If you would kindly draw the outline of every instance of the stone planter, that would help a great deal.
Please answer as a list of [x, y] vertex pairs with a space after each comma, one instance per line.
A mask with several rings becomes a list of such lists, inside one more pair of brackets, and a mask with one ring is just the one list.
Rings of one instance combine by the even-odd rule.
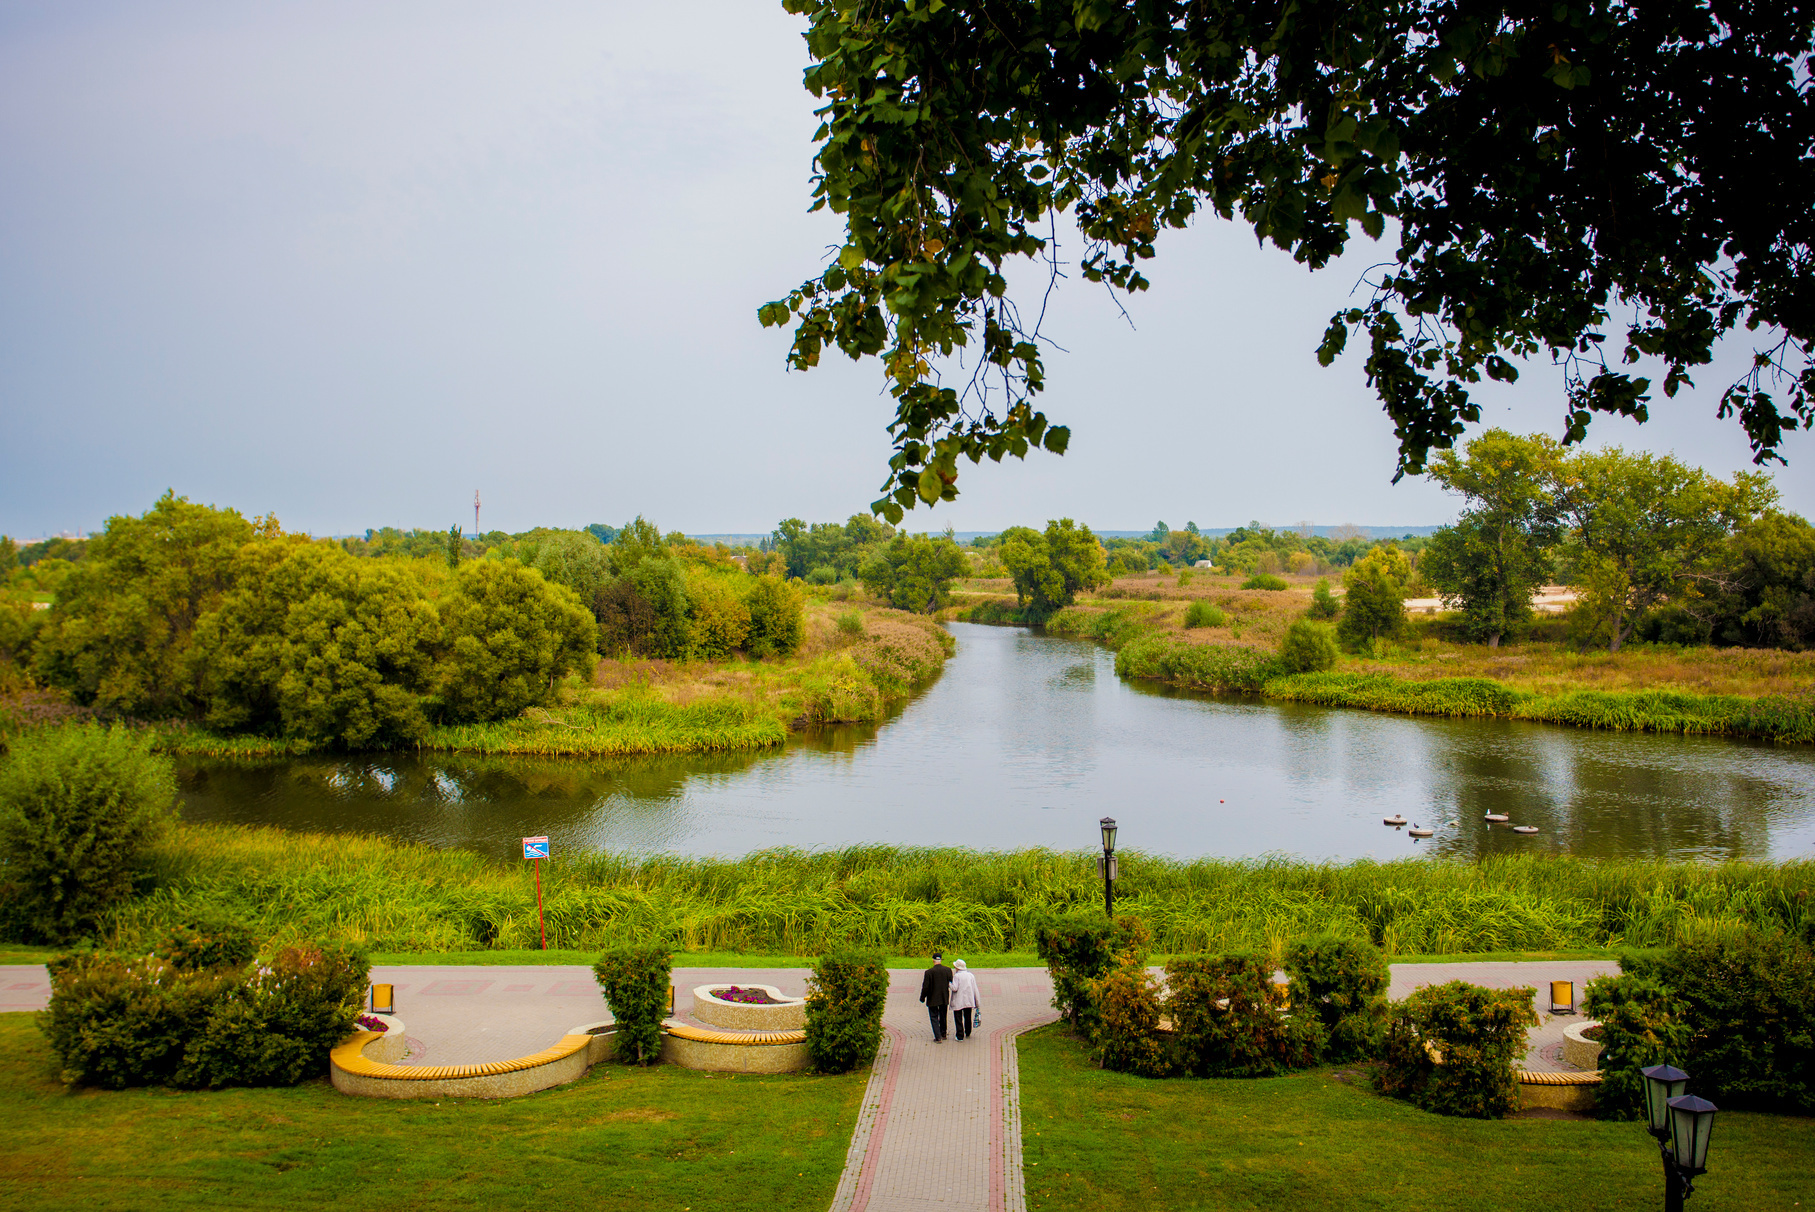
[[1562, 1051], [1562, 1061], [1581, 1070], [1598, 1070], [1598, 1057], [1604, 1047], [1600, 1042], [1586, 1037], [1584, 1033], [1589, 1029], [1600, 1026], [1599, 1021], [1590, 1020], [1572, 1025], [1565, 1030]]
[[694, 987], [691, 1017], [702, 1023], [730, 1031], [798, 1031], [805, 1027], [805, 999], [789, 997], [772, 985], [742, 985], [738, 987], [761, 990], [780, 1003], [766, 1005], [725, 1001], [715, 996], [712, 990], [729, 988], [725, 983]]

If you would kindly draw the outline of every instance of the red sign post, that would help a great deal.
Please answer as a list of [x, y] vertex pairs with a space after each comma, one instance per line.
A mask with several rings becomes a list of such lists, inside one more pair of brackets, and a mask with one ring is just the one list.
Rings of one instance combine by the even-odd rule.
[[548, 836], [522, 838], [525, 859], [535, 861], [539, 929], [541, 940], [541, 948], [546, 951], [546, 934], [543, 916], [542, 890], [540, 875], [540, 862], [550, 856], [550, 844]]

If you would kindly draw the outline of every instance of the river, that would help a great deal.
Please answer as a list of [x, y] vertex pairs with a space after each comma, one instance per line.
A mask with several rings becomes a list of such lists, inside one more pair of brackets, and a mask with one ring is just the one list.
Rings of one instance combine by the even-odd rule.
[[[1183, 857], [1287, 855], [1317, 859], [1528, 852], [1685, 858], [1815, 857], [1815, 749], [1712, 738], [1605, 733], [1515, 722], [1431, 719], [1207, 696], [1123, 683], [1113, 672], [1113, 654], [1092, 644], [1008, 628], [951, 623], [959, 647], [940, 678], [884, 724], [795, 737], [785, 749], [761, 755], [664, 757], [596, 761], [391, 754], [256, 761], [184, 760], [179, 771], [185, 819], [362, 832], [508, 855], [523, 835], [548, 834], [555, 848], [733, 856], [769, 846], [834, 847], [859, 843], [1078, 850], [1096, 844], [1098, 817], [1117, 817], [1120, 847]], [[1393, 812], [1437, 831], [1424, 842], [1380, 823]], [[1541, 830], [1529, 836], [1483, 822], [1490, 810]]]

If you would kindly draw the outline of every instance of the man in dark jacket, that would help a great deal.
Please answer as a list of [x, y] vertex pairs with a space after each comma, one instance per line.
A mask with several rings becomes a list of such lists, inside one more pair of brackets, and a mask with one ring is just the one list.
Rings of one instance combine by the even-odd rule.
[[920, 1000], [927, 1005], [934, 1042], [941, 1042], [946, 1038], [947, 1028], [946, 1018], [950, 987], [953, 975], [952, 971], [942, 963], [942, 952], [935, 952], [932, 957], [934, 965], [924, 972]]

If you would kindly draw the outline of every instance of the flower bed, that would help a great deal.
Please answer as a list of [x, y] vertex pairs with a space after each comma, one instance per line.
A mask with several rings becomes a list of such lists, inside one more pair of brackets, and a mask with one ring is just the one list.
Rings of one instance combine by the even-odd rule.
[[[776, 987], [767, 985], [745, 986], [698, 986], [693, 989], [693, 1001], [690, 1016], [702, 1024], [730, 1031], [790, 1031], [805, 1028], [805, 1002], [803, 998], [789, 997]], [[723, 995], [733, 992], [743, 995], [735, 1001]]]

